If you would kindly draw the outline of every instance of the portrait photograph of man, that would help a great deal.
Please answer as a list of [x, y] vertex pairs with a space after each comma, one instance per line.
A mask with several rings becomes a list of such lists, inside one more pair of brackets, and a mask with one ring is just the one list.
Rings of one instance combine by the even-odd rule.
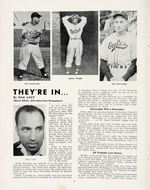
[[[44, 141], [45, 137], [44, 133], [45, 129], [45, 116], [44, 112], [40, 106], [39, 107], [32, 105], [23, 105], [25, 106], [18, 107], [14, 110], [16, 110], [14, 117], [15, 121], [15, 128], [13, 150], [13, 155], [16, 156], [43, 156], [46, 154], [45, 145]], [[18, 139], [16, 141], [16, 135]]]

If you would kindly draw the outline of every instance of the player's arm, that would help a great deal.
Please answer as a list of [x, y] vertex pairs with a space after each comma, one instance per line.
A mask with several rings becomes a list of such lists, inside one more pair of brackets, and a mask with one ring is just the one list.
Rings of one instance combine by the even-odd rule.
[[27, 37], [27, 32], [24, 28], [22, 31], [22, 36], [21, 34], [22, 39], [28, 38]]
[[28, 33], [22, 33], [22, 37], [21, 35], [22, 39], [25, 39], [27, 34]]
[[22, 36], [21, 34], [22, 39], [28, 38], [27, 37], [27, 27], [29, 23], [30, 22], [24, 22], [26, 23], [22, 23]]
[[35, 32], [35, 33], [31, 35], [32, 38], [36, 38], [40, 36], [42, 33], [38, 31]]
[[137, 72], [137, 67], [136, 63], [137, 59], [135, 59], [131, 61], [131, 64], [126, 73], [122, 78], [126, 81], [131, 77]]
[[81, 20], [80, 25], [82, 25], [83, 28], [85, 26], [87, 22], [87, 18], [84, 16], [82, 16], [78, 18], [82, 19]]
[[136, 42], [137, 44], [136, 36], [132, 37], [134, 36], [131, 36], [131, 41], [130, 39], [131, 43], [131, 47], [130, 45], [131, 49], [131, 61], [132, 59], [131, 64], [124, 76], [122, 78], [126, 81], [131, 77], [137, 72], [137, 67], [136, 63], [137, 61], [137, 57], [136, 53], [137, 53], [136, 49], [137, 45]]
[[69, 15], [71, 16], [66, 16], [62, 17], [62, 21], [65, 26], [66, 27], [69, 23], [70, 25], [69, 19], [74, 15]]
[[35, 33], [31, 35], [31, 33], [29, 36], [27, 32], [22, 33], [22, 39], [26, 39], [30, 40], [38, 37], [41, 35], [41, 32], [36, 31]]
[[100, 75], [100, 80], [103, 80], [106, 75], [106, 77], [109, 82], [112, 77], [113, 79], [113, 75], [111, 73], [109, 68], [107, 64], [107, 61], [103, 59], [101, 59], [100, 69], [101, 77]]

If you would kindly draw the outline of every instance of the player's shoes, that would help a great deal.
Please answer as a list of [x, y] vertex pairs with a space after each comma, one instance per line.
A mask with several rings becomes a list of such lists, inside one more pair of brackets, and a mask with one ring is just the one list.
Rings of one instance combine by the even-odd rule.
[[79, 73], [79, 69], [76, 69], [75, 71], [75, 75], [78, 75]]
[[68, 75], [70, 74], [70, 68], [66, 68], [66, 73], [65, 71], [66, 75]]
[[43, 77], [45, 78], [49, 78], [49, 77], [46, 72], [45, 74], [44, 72]]
[[23, 79], [23, 75], [21, 74], [19, 75], [18, 76], [18, 80], [22, 80]]

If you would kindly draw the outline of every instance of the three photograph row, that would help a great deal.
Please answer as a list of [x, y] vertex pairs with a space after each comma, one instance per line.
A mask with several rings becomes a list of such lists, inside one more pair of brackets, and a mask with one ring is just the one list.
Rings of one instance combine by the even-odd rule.
[[137, 11], [120, 11], [104, 10], [102, 11], [98, 11], [52, 12], [47, 11], [27, 12], [14, 12], [14, 18], [13, 22], [14, 30], [14, 80], [17, 81], [36, 80], [41, 81], [45, 80], [46, 81], [52, 80], [53, 75], [99, 75], [99, 81], [136, 81], [137, 65], [137, 58], [136, 54], [137, 48], [136, 44], [137, 42]]

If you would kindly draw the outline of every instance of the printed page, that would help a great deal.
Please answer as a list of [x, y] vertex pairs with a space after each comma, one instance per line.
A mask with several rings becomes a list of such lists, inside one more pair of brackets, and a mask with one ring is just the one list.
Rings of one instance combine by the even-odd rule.
[[7, 0], [1, 0], [0, 7], [0, 36], [1, 42], [0, 46], [1, 58], [1, 103], [1, 136], [0, 140], [1, 154], [0, 189], [35, 189], [70, 190], [113, 189], [117, 190], [124, 189], [148, 190], [149, 158], [149, 124], [148, 91], [148, 46], [148, 0], [140, 0], [122, 1], [116, 0], [110, 1], [106, 0], [96, 1], [52, 1], [21, 1], [15, 0], [11, 2]]

